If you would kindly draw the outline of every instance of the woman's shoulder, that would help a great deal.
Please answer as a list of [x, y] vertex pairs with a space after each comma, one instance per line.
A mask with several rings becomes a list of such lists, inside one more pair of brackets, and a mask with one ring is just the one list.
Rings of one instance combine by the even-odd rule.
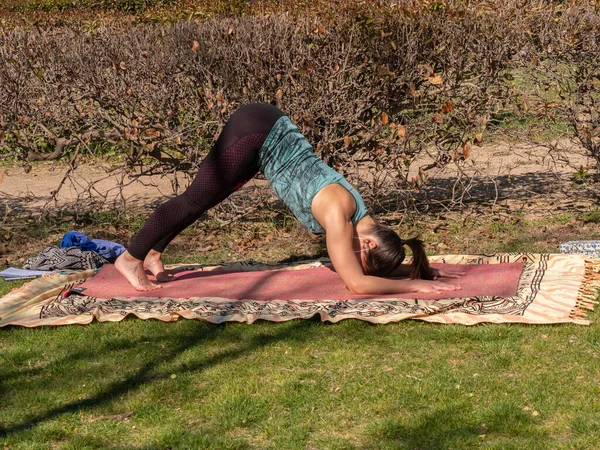
[[311, 205], [313, 214], [320, 223], [319, 217], [322, 219], [326, 217], [337, 217], [346, 220], [351, 220], [356, 210], [356, 202], [354, 196], [343, 186], [337, 183], [324, 186], [314, 197]]

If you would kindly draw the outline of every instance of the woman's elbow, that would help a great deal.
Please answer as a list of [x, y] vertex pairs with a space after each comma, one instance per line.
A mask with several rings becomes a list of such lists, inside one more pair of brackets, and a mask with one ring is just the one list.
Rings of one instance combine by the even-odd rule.
[[353, 281], [355, 282], [347, 283], [347, 287], [351, 294], [354, 295], [366, 295], [370, 294], [370, 292], [367, 285], [358, 281]]

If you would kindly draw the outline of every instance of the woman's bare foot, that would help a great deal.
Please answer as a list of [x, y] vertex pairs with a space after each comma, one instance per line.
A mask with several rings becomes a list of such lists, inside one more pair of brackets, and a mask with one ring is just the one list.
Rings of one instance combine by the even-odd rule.
[[144, 269], [143, 262], [133, 257], [127, 251], [119, 256], [115, 262], [115, 267], [129, 282], [137, 291], [148, 291], [161, 288], [161, 286], [153, 283], [148, 279]]
[[163, 265], [161, 257], [163, 254], [154, 250], [151, 250], [146, 257], [143, 263], [144, 269], [149, 270], [156, 278], [157, 282], [165, 282], [173, 280], [174, 276], [166, 271]]

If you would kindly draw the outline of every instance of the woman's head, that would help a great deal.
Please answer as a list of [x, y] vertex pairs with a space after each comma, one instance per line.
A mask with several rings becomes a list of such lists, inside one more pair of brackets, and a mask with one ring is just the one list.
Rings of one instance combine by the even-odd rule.
[[368, 233], [373, 237], [377, 244], [374, 248], [370, 248], [365, 252], [363, 265], [365, 274], [383, 277], [392, 275], [394, 272], [404, 260], [406, 256], [404, 246], [406, 245], [411, 249], [413, 258], [412, 266], [413, 268], [410, 274], [410, 278], [432, 279], [431, 271], [422, 241], [417, 238], [413, 238], [406, 240], [401, 239], [392, 229], [378, 222], [374, 222]]

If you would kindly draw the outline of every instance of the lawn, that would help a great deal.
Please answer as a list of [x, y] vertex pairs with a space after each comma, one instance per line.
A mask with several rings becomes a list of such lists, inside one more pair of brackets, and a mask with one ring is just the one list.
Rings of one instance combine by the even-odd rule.
[[[378, 326], [350, 319], [334, 325], [312, 320], [270, 323], [211, 325], [196, 320], [167, 323], [131, 319], [120, 322], [38, 329], [12, 328], [0, 329], [0, 444], [9, 449], [83, 449], [92, 448], [189, 449], [202, 448], [227, 449], [262, 448], [285, 449], [443, 449], [497, 448], [501, 449], [594, 448], [600, 440], [600, 349], [600, 328], [596, 325], [525, 326], [519, 325], [447, 326], [410, 321]], [[483, 247], [519, 251], [554, 251], [546, 241], [597, 234], [595, 214], [530, 221], [520, 219], [474, 224], [447, 223], [446, 253], [471, 250], [482, 242], [485, 229], [491, 238]], [[249, 254], [264, 255], [262, 245], [280, 249], [287, 230], [269, 228], [257, 231], [259, 243]], [[176, 245], [170, 258], [209, 261], [211, 256], [188, 253], [182, 245]], [[276, 234], [271, 243], [261, 244], [267, 232]], [[0, 295], [17, 284], [0, 283]], [[219, 239], [224, 242], [236, 239], [229, 233]], [[318, 244], [308, 244], [302, 251], [318, 248]], [[598, 310], [589, 316], [598, 321]]]
[[600, 411], [598, 382], [600, 332], [597, 326], [444, 326], [409, 321], [380, 327], [353, 320], [330, 326], [313, 320], [274, 323], [211, 325], [190, 320], [167, 324], [151, 321], [128, 320], [124, 323], [41, 329], [3, 329], [0, 348], [2, 398], [0, 440], [7, 448], [190, 448], [409, 448], [593, 448], [600, 439]]

